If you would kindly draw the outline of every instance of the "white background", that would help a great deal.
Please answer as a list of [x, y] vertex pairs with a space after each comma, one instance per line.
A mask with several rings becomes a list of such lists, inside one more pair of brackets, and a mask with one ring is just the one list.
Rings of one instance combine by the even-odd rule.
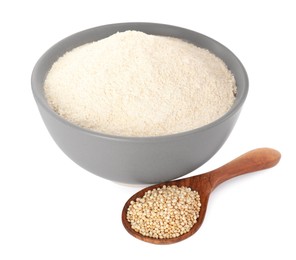
[[[293, 1], [185, 1], [132, 1], [128, 0], [122, 1], [6, 1], [1, 4], [1, 46], [0, 50], [1, 80], [0, 109], [1, 113], [0, 158], [0, 259], [98, 259], [120, 257], [127, 259], [255, 259], [295, 259], [296, 224], [295, 202], [296, 198], [295, 145], [295, 89], [296, 85], [295, 74], [295, 26], [296, 22]], [[250, 91], [237, 124], [224, 146], [211, 160], [190, 175], [201, 173], [216, 168], [244, 152], [257, 147], [274, 147], [282, 153], [281, 162], [274, 168], [230, 180], [217, 188], [211, 196], [207, 215], [202, 227], [194, 236], [177, 244], [162, 246], [145, 243], [129, 235], [121, 225], [121, 209], [127, 199], [140, 188], [119, 185], [96, 176], [79, 167], [65, 156], [52, 140], [41, 119], [31, 92], [30, 80], [31, 72], [36, 61], [53, 44], [71, 34], [88, 28], [111, 23], [136, 21], [165, 23], [187, 28], [206, 34], [230, 48], [239, 58], [247, 69], [250, 82]]]

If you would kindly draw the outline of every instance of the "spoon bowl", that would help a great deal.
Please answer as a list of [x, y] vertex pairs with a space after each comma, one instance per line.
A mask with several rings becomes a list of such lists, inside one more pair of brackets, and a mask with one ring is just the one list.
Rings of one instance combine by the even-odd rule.
[[[126, 230], [133, 236], [143, 241], [155, 244], [169, 244], [181, 241], [193, 235], [202, 225], [206, 212], [209, 198], [211, 193], [217, 186], [225, 181], [237, 176], [273, 167], [279, 162], [281, 155], [278, 151], [270, 148], [258, 148], [242, 155], [228, 163], [212, 171], [202, 174], [186, 178], [161, 183], [144, 188], [132, 196], [126, 203], [123, 208], [122, 215], [122, 222]], [[127, 211], [131, 201], [133, 201], [144, 196], [145, 192], [156, 188], [160, 188], [164, 185], [169, 186], [175, 185], [179, 187], [183, 186], [185, 187], [189, 187], [193, 190], [197, 190], [200, 196], [201, 207], [197, 221], [188, 232], [178, 237], [165, 239], [160, 239], [144, 236], [132, 229], [127, 217]]]

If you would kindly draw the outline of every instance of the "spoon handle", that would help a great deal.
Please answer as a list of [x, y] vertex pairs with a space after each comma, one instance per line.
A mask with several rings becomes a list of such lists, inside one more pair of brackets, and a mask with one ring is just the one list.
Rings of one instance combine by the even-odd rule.
[[220, 184], [225, 181], [229, 179], [243, 174], [257, 171], [273, 167], [280, 161], [281, 155], [278, 151], [270, 148], [257, 148], [259, 149], [252, 150], [244, 154], [224, 165], [210, 172], [206, 173], [210, 176], [210, 180], [212, 188], [212, 190]]

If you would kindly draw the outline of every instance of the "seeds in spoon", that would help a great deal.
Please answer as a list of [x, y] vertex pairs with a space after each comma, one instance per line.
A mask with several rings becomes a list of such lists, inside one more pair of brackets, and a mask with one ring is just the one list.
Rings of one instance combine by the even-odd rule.
[[138, 198], [134, 201], [131, 201], [127, 211], [127, 219], [131, 224], [131, 228], [144, 236], [160, 239], [173, 238], [180, 236], [188, 232], [197, 221], [201, 205], [200, 201], [200, 197], [197, 191], [192, 190], [188, 187], [168, 186], [163, 185], [163, 187], [147, 191], [142, 198]]

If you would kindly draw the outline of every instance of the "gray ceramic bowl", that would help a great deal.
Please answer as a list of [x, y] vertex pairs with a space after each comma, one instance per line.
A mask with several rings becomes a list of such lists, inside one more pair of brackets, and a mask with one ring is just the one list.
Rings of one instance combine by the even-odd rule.
[[[232, 52], [216, 41], [208, 37], [193, 31], [169, 25], [149, 23], [122, 23], [102, 26], [80, 32], [68, 37], [51, 47], [38, 61], [32, 73], [32, 90], [41, 115], [45, 124], [53, 139], [69, 158], [85, 169], [103, 178], [118, 182], [130, 184], [151, 184], [178, 178], [198, 168], [212, 157], [222, 146], [231, 132], [236, 122], [248, 91], [248, 77], [242, 64]], [[234, 75], [237, 83], [237, 95], [235, 103], [228, 113], [214, 122], [198, 129], [172, 135], [156, 137], [134, 138], [113, 136], [90, 131], [77, 126], [65, 120], [54, 112], [49, 106], [44, 96], [43, 83], [48, 72], [54, 62], [66, 52], [80, 45], [105, 38], [117, 32], [128, 30], [137, 30], [150, 34], [177, 37], [185, 40], [211, 51], [223, 60]]]

